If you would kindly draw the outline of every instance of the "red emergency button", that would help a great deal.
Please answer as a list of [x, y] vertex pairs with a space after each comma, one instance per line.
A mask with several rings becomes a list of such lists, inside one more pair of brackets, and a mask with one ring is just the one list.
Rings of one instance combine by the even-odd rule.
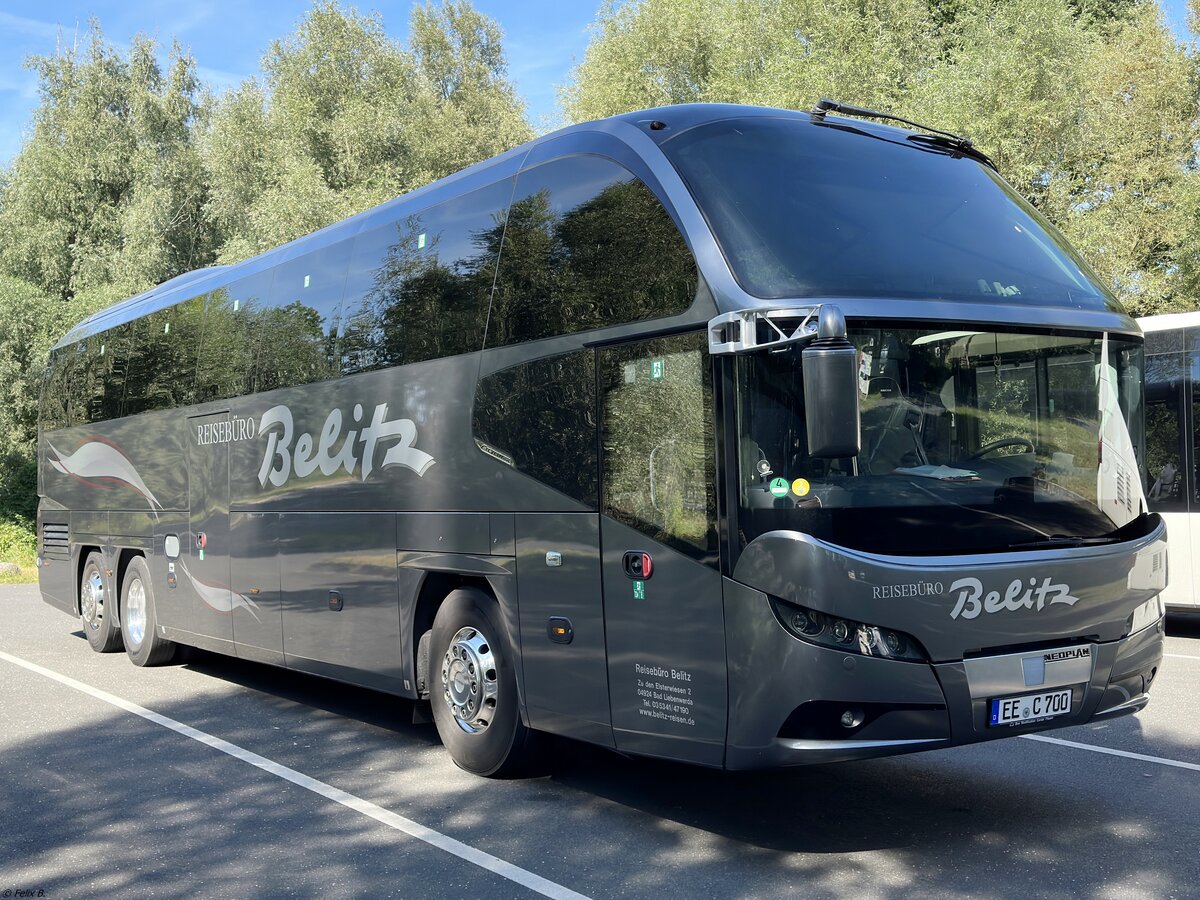
[[202, 532], [197, 535], [197, 542], [200, 549], [205, 549], [207, 545], [207, 538], [206, 533]]

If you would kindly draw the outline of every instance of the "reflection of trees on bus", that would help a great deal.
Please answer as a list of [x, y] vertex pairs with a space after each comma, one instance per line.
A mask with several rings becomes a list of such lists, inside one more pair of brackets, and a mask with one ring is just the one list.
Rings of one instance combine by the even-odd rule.
[[[679, 232], [652, 192], [636, 180], [613, 180], [590, 197], [559, 213], [554, 208], [550, 190], [539, 190], [514, 202], [506, 217], [502, 204], [465, 215], [460, 207], [437, 207], [393, 225], [372, 265], [364, 294], [338, 299], [325, 294], [328, 314], [289, 293], [287, 304], [272, 298], [270, 270], [90, 337], [57, 353], [70, 356], [70, 366], [55, 367], [56, 379], [49, 393], [72, 401], [56, 414], [48, 407], [47, 423], [76, 424], [309, 383], [349, 374], [480, 350], [489, 320], [488, 346], [498, 346], [687, 310], [697, 289], [695, 264]], [[509, 183], [482, 189], [507, 198]], [[342, 274], [350, 256], [345, 244], [329, 253], [345, 253]], [[503, 240], [501, 271], [495, 271]]]

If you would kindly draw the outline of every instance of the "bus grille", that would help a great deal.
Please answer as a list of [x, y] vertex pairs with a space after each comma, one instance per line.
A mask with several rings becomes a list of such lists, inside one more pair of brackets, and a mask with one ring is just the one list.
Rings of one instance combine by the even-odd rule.
[[42, 552], [44, 557], [52, 559], [68, 560], [69, 556], [68, 526], [64, 524], [43, 523], [42, 530]]

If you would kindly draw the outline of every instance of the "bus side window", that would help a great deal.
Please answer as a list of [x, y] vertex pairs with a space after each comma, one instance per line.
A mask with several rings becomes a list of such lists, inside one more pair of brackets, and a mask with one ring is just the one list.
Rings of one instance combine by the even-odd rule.
[[339, 348], [341, 373], [346, 375], [481, 350], [496, 261], [512, 191], [512, 179], [507, 179], [362, 233], [355, 240], [346, 283]]
[[130, 324], [126, 339], [133, 349], [125, 377], [122, 412], [125, 416], [188, 405], [194, 402], [196, 370], [204, 312], [204, 297], [194, 297], [179, 304], [157, 311]]
[[244, 287], [247, 279], [232, 285], [223, 287], [205, 295], [206, 311], [196, 378], [196, 402], [200, 403], [239, 396], [246, 393], [251, 354], [250, 316], [251, 311], [246, 304]]
[[506, 229], [487, 336], [487, 346], [495, 347], [682, 313], [690, 307], [698, 285], [695, 260], [668, 212], [650, 189], [620, 164], [595, 156], [575, 156], [548, 162], [520, 173]]
[[563, 355], [539, 359], [493, 373], [480, 381], [473, 412], [473, 430], [485, 453], [507, 457], [507, 463], [593, 509], [597, 507], [598, 473], [596, 438], [595, 358], [593, 350], [583, 350]]
[[335, 367], [338, 320], [351, 252], [351, 241], [347, 240], [305, 254], [296, 259], [285, 261], [275, 266], [266, 301], [255, 312], [252, 380], [255, 391], [266, 391], [327, 380], [341, 373]]
[[716, 566], [716, 496], [713, 421], [712, 369], [703, 334], [690, 334], [600, 350], [600, 367], [602, 391], [603, 512], [661, 542]]
[[1186, 511], [1187, 495], [1183, 488], [1185, 477], [1186, 418], [1182, 387], [1185, 375], [1185, 358], [1182, 352], [1170, 352], [1146, 356], [1145, 392], [1146, 464], [1149, 483], [1147, 498], [1150, 509], [1157, 512]]
[[55, 351], [50, 354], [43, 385], [40, 408], [40, 413], [43, 431], [55, 430], [67, 426], [67, 399], [66, 386], [69, 382], [66, 376], [67, 363], [74, 348], [69, 346]]

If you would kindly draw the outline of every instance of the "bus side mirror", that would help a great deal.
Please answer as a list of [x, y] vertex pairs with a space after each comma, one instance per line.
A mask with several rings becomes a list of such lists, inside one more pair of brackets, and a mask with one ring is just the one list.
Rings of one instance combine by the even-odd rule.
[[809, 457], [824, 459], [856, 457], [861, 450], [861, 438], [857, 351], [848, 339], [845, 320], [837, 306], [822, 305], [819, 312], [818, 334], [802, 352], [805, 410]]

